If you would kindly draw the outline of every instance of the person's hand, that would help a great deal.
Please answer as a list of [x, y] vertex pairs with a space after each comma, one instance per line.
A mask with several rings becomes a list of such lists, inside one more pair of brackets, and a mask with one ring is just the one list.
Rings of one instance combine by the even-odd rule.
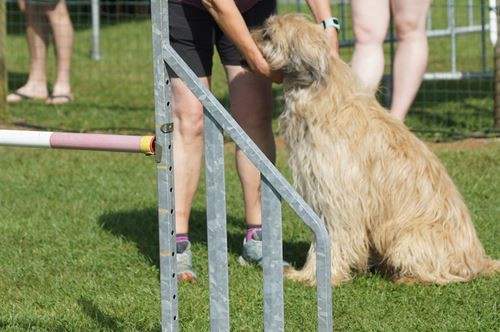
[[19, 7], [22, 12], [25, 12], [26, 6], [25, 1], [23, 0], [18, 0], [17, 2]]
[[258, 70], [254, 70], [257, 72], [270, 80], [274, 83], [282, 84], [283, 80], [283, 72], [279, 71], [272, 70], [268, 63], [264, 61], [264, 62]]
[[259, 52], [253, 56], [248, 58], [246, 62], [248, 68], [253, 72], [261, 75], [265, 77], [273, 82], [278, 84], [283, 82], [283, 75], [281, 71], [272, 70], [270, 66], [260, 52]]

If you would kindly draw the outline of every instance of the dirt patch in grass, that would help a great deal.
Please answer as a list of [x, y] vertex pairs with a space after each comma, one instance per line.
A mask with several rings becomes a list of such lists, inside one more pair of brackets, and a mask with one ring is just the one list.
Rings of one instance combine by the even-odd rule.
[[489, 139], [468, 139], [456, 141], [439, 143], [431, 142], [425, 142], [433, 151], [456, 151], [475, 150], [479, 149], [492, 147], [496, 147], [500, 148], [500, 138], [491, 138]]

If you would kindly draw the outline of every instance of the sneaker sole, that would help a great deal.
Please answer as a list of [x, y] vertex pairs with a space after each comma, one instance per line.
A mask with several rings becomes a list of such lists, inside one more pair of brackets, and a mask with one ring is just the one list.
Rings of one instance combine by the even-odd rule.
[[243, 258], [243, 256], [239, 256], [238, 260], [240, 265], [243, 266], [251, 266], [254, 265], [250, 263]]

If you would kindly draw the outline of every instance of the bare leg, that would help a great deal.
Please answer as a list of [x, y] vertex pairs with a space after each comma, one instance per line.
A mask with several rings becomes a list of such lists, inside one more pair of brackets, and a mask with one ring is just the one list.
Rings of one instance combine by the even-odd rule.
[[[179, 78], [172, 78], [173, 107], [173, 120], [175, 129], [173, 133], [174, 178], [175, 192], [176, 220], [176, 232], [179, 234], [188, 233], [189, 227], [189, 218], [193, 201], [200, 177], [204, 149], [203, 122], [203, 107], [197, 99]], [[209, 87], [209, 78], [200, 78], [205, 85]]]
[[61, 98], [56, 96], [66, 96], [71, 97], [70, 75], [73, 40], [73, 27], [67, 8], [65, 1], [61, 0], [52, 10], [47, 11], [47, 16], [52, 28], [54, 39], [55, 48], [57, 63], [57, 67], [56, 78], [52, 94], [56, 97], [49, 100], [50, 103], [55, 104], [59, 104], [69, 102], [68, 98], [63, 97]]
[[384, 72], [384, 56], [383, 43], [386, 35], [390, 20], [389, 0], [351, 0], [353, 25], [356, 42], [351, 64], [353, 71], [358, 77], [361, 83], [366, 86], [369, 90], [374, 91], [377, 89]]
[[431, 0], [414, 1], [398, 0], [391, 0], [391, 6], [393, 13], [398, 42], [394, 61], [393, 94], [393, 98], [391, 108], [391, 113], [400, 120], [404, 119], [418, 91], [427, 65], [428, 55], [428, 47], [425, 24], [426, 17]]
[[[22, 94], [37, 99], [45, 99], [48, 95], [46, 74], [45, 70], [47, 49], [49, 40], [48, 26], [48, 22], [44, 13], [47, 6], [31, 4], [25, 4], [26, 35], [30, 57], [30, 66], [29, 75], [26, 83], [16, 91]], [[19, 101], [23, 98], [11, 93], [7, 98], [7, 102], [14, 102]]]
[[[245, 131], [274, 164], [275, 158], [275, 144], [272, 129], [272, 97], [271, 82], [238, 66], [225, 66], [229, 84], [229, 90], [231, 102], [231, 111], [233, 116]], [[251, 163], [241, 150], [236, 148], [236, 159], [237, 169], [243, 189], [246, 219], [247, 225], [261, 225], [260, 179], [260, 174], [256, 167]]]

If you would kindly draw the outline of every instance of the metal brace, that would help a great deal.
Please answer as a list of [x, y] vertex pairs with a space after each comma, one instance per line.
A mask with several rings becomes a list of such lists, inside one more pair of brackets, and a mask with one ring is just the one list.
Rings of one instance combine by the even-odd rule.
[[164, 133], [169, 133], [173, 131], [173, 123], [166, 123], [162, 125], [161, 124], [160, 130]]
[[156, 141], [155, 144], [155, 159], [157, 163], [160, 163], [162, 158], [162, 145], [160, 144]]

